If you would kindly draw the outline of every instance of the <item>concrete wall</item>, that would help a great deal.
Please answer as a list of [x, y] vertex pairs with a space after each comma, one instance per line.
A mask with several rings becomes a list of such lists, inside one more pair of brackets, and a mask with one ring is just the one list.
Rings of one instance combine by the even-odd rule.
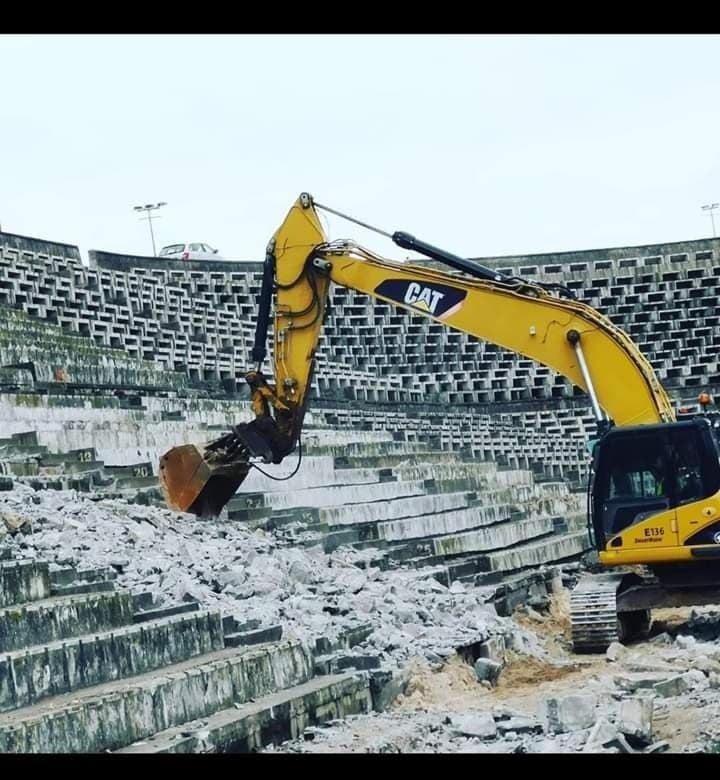
[[28, 252], [32, 254], [43, 255], [50, 257], [70, 258], [80, 261], [81, 259], [79, 248], [75, 245], [9, 233], [0, 232], [0, 245], [15, 250], [19, 253]]
[[209, 260], [203, 261], [195, 260], [191, 262], [174, 259], [144, 256], [138, 256], [95, 250], [89, 250], [89, 266], [103, 269], [125, 271], [134, 268], [139, 268], [151, 270], [162, 269], [201, 271], [239, 272], [243, 273], [258, 272], [262, 271], [262, 262], [251, 261], [247, 262], [239, 262], [223, 260]]
[[571, 263], [592, 263], [605, 260], [618, 261], [625, 258], [639, 258], [665, 256], [688, 253], [692, 258], [698, 252], [714, 251], [717, 258], [720, 249], [720, 238], [709, 239], [620, 247], [567, 251], [524, 255], [514, 255], [472, 258], [475, 262], [496, 268], [511, 267], [517, 270], [521, 266], [539, 266], [559, 264], [565, 266]]

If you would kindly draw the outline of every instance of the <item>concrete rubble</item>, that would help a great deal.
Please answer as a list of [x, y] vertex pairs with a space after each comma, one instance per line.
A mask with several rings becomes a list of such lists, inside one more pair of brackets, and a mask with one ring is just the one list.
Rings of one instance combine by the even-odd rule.
[[[689, 632], [699, 619], [696, 612], [677, 635], [661, 633], [647, 642], [628, 647], [617, 646], [608, 655], [591, 657], [586, 663], [597, 673], [585, 678], [580, 686], [569, 677], [567, 682], [546, 683], [534, 698], [538, 705], [533, 713], [525, 702], [523, 713], [492, 704], [503, 696], [511, 698], [514, 690], [502, 688], [503, 675], [499, 676], [500, 688], [484, 692], [486, 699], [473, 693], [466, 706], [456, 703], [459, 712], [426, 706], [410, 711], [399, 706], [386, 713], [355, 716], [317, 730], [311, 735], [274, 749], [295, 752], [356, 752], [603, 753], [717, 752], [720, 742], [720, 695], [715, 687], [720, 676], [714, 669], [715, 658], [720, 658], [720, 644], [699, 640]], [[651, 671], [635, 672], [641, 658]], [[704, 632], [708, 634], [708, 622], [701, 622]], [[478, 701], [486, 706], [478, 710]]]
[[[239, 522], [211, 523], [156, 507], [132, 505], [122, 500], [91, 500], [73, 491], [36, 491], [17, 483], [14, 489], [0, 494], [0, 513], [17, 518], [16, 533], [0, 532], [0, 542], [16, 558], [50, 561], [52, 571], [68, 565], [89, 568], [109, 567], [117, 572], [117, 585], [135, 591], [150, 591], [155, 602], [199, 601], [205, 609], [216, 609], [245, 625], [259, 627], [282, 626], [282, 637], [311, 643], [330, 654], [343, 647], [343, 637], [354, 634], [353, 654], [376, 660], [370, 666], [395, 668], [412, 657], [422, 657], [437, 664], [454, 654], [457, 647], [480, 645], [480, 651], [494, 653], [507, 645], [528, 652], [543, 652], [531, 633], [518, 628], [510, 619], [498, 616], [492, 603], [486, 603], [493, 590], [454, 583], [448, 588], [421, 571], [405, 570], [380, 571], [367, 565], [366, 552], [341, 548], [328, 555], [319, 547], [294, 548], [265, 530], [250, 530]], [[490, 658], [477, 660], [489, 668], [488, 678], [496, 680], [501, 665]], [[482, 650], [482, 644], [495, 637], [493, 650]]]
[[[713, 636], [712, 612], [694, 612], [681, 631], [658, 631], [649, 641], [633, 646], [612, 645], [607, 653], [579, 662], [549, 649], [540, 629], [548, 619], [547, 603], [519, 611], [524, 620], [498, 616], [489, 598], [493, 588], [454, 583], [448, 588], [422, 571], [400, 569], [381, 571], [369, 565], [364, 551], [340, 547], [330, 554], [317, 547], [294, 548], [268, 531], [249, 529], [240, 522], [207, 522], [159, 508], [129, 504], [121, 500], [92, 500], [73, 491], [36, 491], [18, 484], [0, 494], [0, 516], [14, 521], [0, 525], [0, 547], [14, 559], [50, 562], [51, 576], [70, 566], [115, 571], [118, 586], [134, 592], [151, 592], [155, 604], [198, 601], [203, 608], [232, 617], [239, 633], [300, 642], [310, 649], [317, 674], [337, 674], [356, 669], [369, 677], [373, 711], [311, 727], [299, 738], [265, 749], [293, 752], [353, 751], [358, 752], [602, 752], [621, 753], [707, 750], [720, 741], [720, 647]], [[458, 663], [465, 671], [462, 708], [431, 704], [410, 710], [401, 704], [413, 680], [412, 661], [432, 676]], [[543, 663], [554, 675], [529, 687], [534, 695], [519, 706], [502, 704], [513, 692], [511, 671], [524, 664]], [[689, 709], [700, 712], [694, 737], [679, 744], [673, 713]], [[199, 732], [192, 736], [194, 748], [203, 749]], [[585, 674], [581, 683], [573, 682], [572, 674]]]

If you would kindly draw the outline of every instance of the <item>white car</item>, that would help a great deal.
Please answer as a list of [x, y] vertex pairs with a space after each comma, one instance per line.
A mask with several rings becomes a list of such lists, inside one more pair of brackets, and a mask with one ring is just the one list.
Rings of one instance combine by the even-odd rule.
[[225, 259], [218, 255], [218, 250], [211, 247], [207, 244], [203, 243], [188, 243], [186, 244], [176, 244], [165, 246], [160, 250], [159, 257], [186, 260], [222, 260]]

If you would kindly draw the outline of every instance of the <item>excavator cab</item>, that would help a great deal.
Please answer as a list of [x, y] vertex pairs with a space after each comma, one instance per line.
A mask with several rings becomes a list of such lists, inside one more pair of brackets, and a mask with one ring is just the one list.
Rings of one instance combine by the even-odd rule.
[[[611, 429], [597, 445], [594, 456], [590, 506], [591, 529], [598, 552], [608, 551], [622, 563], [630, 563], [629, 558], [645, 551], [715, 542], [713, 534], [720, 529], [720, 506], [715, 506], [720, 488], [720, 453], [712, 424], [705, 418], [696, 418], [689, 421]], [[709, 526], [704, 522], [717, 516], [717, 521]], [[694, 526], [703, 531], [701, 535], [691, 533]], [[716, 550], [720, 558], [720, 544]]]

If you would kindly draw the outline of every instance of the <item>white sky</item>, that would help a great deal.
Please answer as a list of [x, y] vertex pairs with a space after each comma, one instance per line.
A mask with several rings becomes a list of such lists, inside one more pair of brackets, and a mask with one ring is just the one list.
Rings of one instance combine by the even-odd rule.
[[[720, 36], [687, 35], [385, 35], [82, 35], [0, 35], [0, 224], [4, 231], [79, 244], [84, 257], [90, 248], [151, 255], [149, 227], [132, 209], [134, 205], [167, 201], [154, 225], [157, 246], [184, 241], [207, 241], [231, 259], [262, 260], [266, 243], [299, 193], [306, 189], [324, 203], [392, 232], [401, 229], [450, 251], [469, 256], [533, 253], [686, 240], [712, 236], [711, 221], [700, 205], [720, 202]], [[389, 258], [408, 255], [387, 240], [333, 217], [328, 220], [331, 238], [353, 238]], [[714, 220], [720, 233], [720, 209]]]

